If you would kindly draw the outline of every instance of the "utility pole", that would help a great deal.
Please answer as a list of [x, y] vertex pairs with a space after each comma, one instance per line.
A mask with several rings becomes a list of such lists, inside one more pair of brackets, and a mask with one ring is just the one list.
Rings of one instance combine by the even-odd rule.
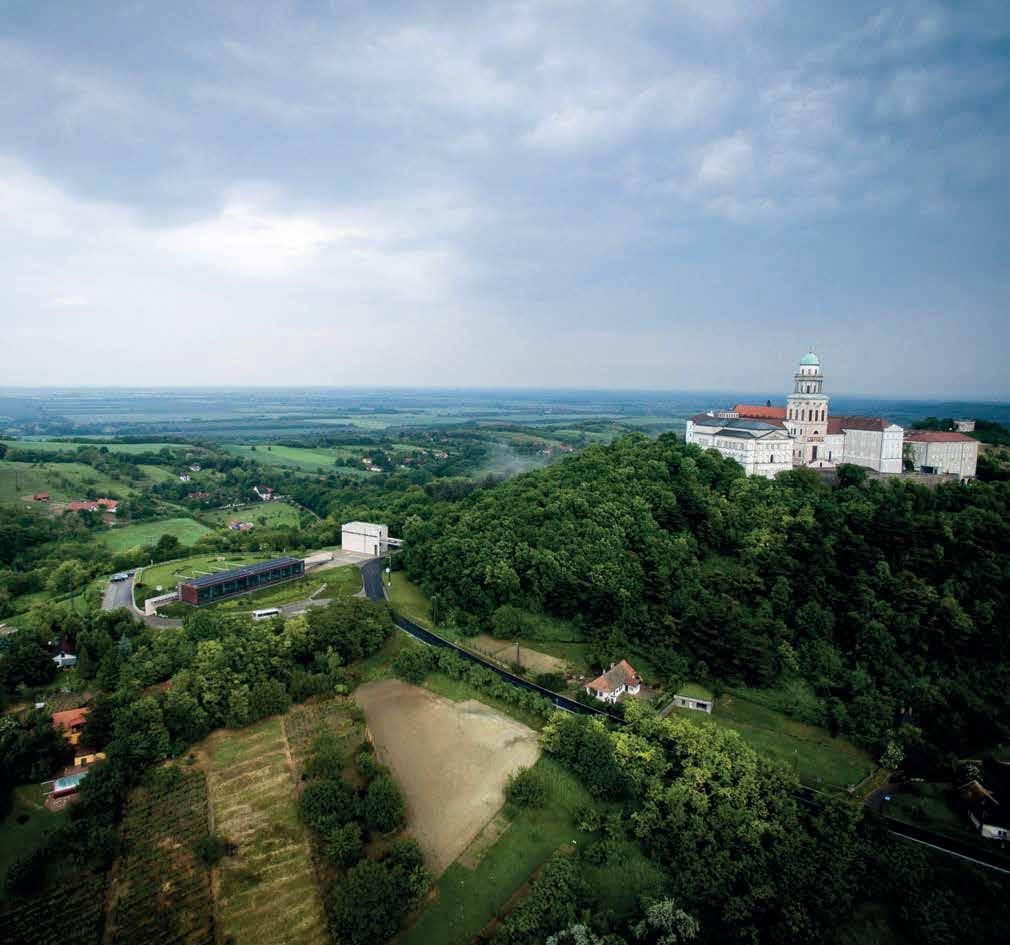
[[521, 667], [520, 654], [520, 644], [518, 638], [515, 642], [516, 648], [516, 655], [515, 662], [517, 667]]
[[438, 594], [436, 593], [432, 595], [433, 609], [432, 623], [434, 627], [437, 627], [437, 614]]

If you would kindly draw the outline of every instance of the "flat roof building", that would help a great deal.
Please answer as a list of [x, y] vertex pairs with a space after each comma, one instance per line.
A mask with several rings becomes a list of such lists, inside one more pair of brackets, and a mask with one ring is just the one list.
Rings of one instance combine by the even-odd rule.
[[386, 554], [389, 547], [388, 525], [355, 521], [343, 524], [341, 544], [343, 550], [365, 555], [376, 556]]
[[272, 560], [203, 576], [180, 583], [178, 589], [180, 600], [194, 606], [198, 606], [247, 593], [265, 587], [300, 578], [304, 575], [304, 561], [287, 555]]

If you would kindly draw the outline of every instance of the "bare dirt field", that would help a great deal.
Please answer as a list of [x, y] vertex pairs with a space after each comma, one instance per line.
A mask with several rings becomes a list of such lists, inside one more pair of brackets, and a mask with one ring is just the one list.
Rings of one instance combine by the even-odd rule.
[[406, 799], [409, 832], [417, 838], [436, 877], [466, 849], [470, 842], [494, 816], [504, 801], [503, 789], [509, 774], [520, 766], [532, 765], [540, 755], [536, 732], [475, 700], [454, 702], [399, 680], [383, 680], [362, 685], [354, 693], [355, 700], [364, 712], [380, 760], [390, 767]]
[[[464, 645], [490, 655], [509, 665], [515, 661], [516, 651], [515, 644], [498, 639], [482, 633], [469, 640], [462, 640]], [[520, 664], [536, 673], [563, 672], [566, 665], [565, 660], [520, 646]]]

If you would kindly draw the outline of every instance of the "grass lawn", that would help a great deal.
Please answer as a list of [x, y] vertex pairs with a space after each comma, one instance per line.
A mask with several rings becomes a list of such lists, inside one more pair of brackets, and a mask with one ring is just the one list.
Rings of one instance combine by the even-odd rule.
[[[139, 577], [143, 586], [135, 586], [135, 599], [139, 605], [149, 596], [156, 596], [174, 588], [180, 581], [198, 576], [198, 572], [208, 572], [226, 570], [243, 565], [268, 560], [268, 556], [261, 553], [249, 554], [233, 554], [215, 553], [194, 556], [183, 559], [158, 564], [145, 568]], [[160, 586], [162, 590], [156, 590]]]
[[814, 786], [830, 786], [843, 787], [859, 781], [873, 770], [873, 761], [866, 752], [842, 738], [834, 738], [826, 730], [792, 720], [782, 713], [727, 693], [717, 700], [712, 717], [693, 710], [676, 708], [671, 711], [702, 724], [711, 721], [739, 732], [745, 741], [759, 753], [785, 764], [795, 772], [802, 783]]
[[191, 545], [204, 535], [211, 533], [210, 529], [190, 518], [172, 518], [152, 522], [148, 522], [111, 528], [97, 534], [98, 539], [113, 552], [122, 552], [138, 546], [153, 546], [164, 535], [175, 535], [183, 545]]
[[295, 506], [282, 502], [260, 502], [237, 509], [217, 510], [201, 513], [201, 518], [210, 524], [222, 527], [234, 520], [251, 522], [258, 527], [298, 527], [300, 519], [300, 510]]
[[177, 479], [177, 474], [171, 470], [159, 466], [146, 464], [142, 464], [137, 467], [146, 475], [148, 479], [155, 483], [159, 483], [167, 481], [173, 481]]
[[422, 684], [425, 688], [454, 702], [469, 700], [479, 701], [509, 716], [538, 731], [544, 727], [545, 719], [538, 714], [525, 711], [510, 702], [498, 700], [464, 680], [456, 680], [440, 672], [429, 673]]
[[891, 795], [892, 800], [884, 803], [883, 809], [886, 814], [910, 824], [937, 831], [966, 842], [984, 843], [971, 825], [966, 814], [956, 807], [956, 795], [948, 783], [919, 783], [903, 785]]
[[428, 628], [432, 628], [431, 609], [431, 603], [419, 586], [408, 580], [404, 573], [400, 571], [391, 573], [392, 584], [387, 590], [391, 606], [399, 613], [408, 619]]
[[0, 824], [0, 900], [4, 895], [2, 879], [13, 862], [40, 846], [46, 835], [59, 828], [68, 818], [68, 810], [57, 813], [48, 812], [43, 805], [44, 796], [42, 787], [37, 784], [18, 786], [14, 792], [11, 810]]
[[685, 696], [691, 698], [709, 701], [713, 700], [713, 695], [711, 691], [702, 685], [695, 682], [689, 681], [677, 688], [675, 694]]
[[330, 569], [298, 579], [212, 604], [206, 605], [200, 609], [233, 612], [243, 612], [293, 603], [310, 597], [324, 584], [325, 588], [317, 596], [324, 598], [351, 596], [361, 589], [362, 583], [359, 569], [352, 565]]
[[449, 867], [437, 883], [438, 896], [401, 937], [401, 945], [467, 945], [555, 850], [585, 841], [587, 836], [576, 831], [573, 814], [578, 804], [591, 802], [590, 795], [572, 774], [552, 759], [542, 757], [536, 764], [550, 782], [551, 801], [542, 809], [526, 809], [518, 812], [510, 826], [471, 871], [457, 862]]

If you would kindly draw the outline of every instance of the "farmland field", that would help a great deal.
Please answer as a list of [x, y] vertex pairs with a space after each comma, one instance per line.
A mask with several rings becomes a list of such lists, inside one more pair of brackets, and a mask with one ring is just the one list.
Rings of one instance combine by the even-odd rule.
[[234, 520], [249, 522], [261, 527], [282, 527], [287, 526], [298, 527], [300, 519], [300, 510], [295, 506], [282, 502], [260, 502], [235, 509], [217, 510], [201, 514], [201, 518], [214, 525], [223, 526]]
[[109, 452], [133, 455], [152, 452], [158, 452], [166, 447], [170, 449], [191, 448], [188, 444], [180, 443], [118, 443], [99, 441], [88, 442], [76, 441], [34, 440], [0, 440], [1, 443], [11, 449], [21, 449], [42, 452], [75, 452], [82, 447], [104, 448]]
[[451, 702], [419, 687], [392, 679], [368, 683], [356, 689], [355, 698], [364, 712], [381, 762], [388, 764], [406, 796], [409, 832], [419, 841], [433, 875], [439, 875], [494, 816], [504, 801], [503, 790], [508, 774], [521, 765], [532, 765], [539, 755], [536, 732], [477, 701]]
[[232, 453], [247, 459], [254, 459], [260, 463], [269, 466], [288, 466], [299, 470], [313, 472], [333, 472], [370, 475], [367, 470], [335, 465], [335, 461], [339, 458], [355, 457], [369, 448], [365, 446], [322, 447], [311, 449], [274, 444], [253, 446], [234, 444], [227, 444], [222, 447]]
[[80, 463], [44, 463], [40, 464], [24, 463], [1, 460], [0, 465], [0, 502], [13, 502], [23, 498], [42, 491], [49, 492], [53, 501], [65, 501], [93, 496], [107, 495], [117, 498], [125, 498], [136, 491], [127, 484], [113, 479], [90, 466]]
[[240, 731], [224, 731], [211, 736], [204, 744], [215, 832], [237, 846], [236, 853], [222, 860], [217, 869], [218, 884], [216, 892], [221, 939], [240, 945], [295, 945], [328, 945], [329, 941], [322, 902], [317, 888], [306, 830], [299, 820], [289, 751], [281, 719], [272, 718]]
[[176, 536], [182, 545], [191, 545], [212, 530], [190, 518], [173, 518], [146, 523], [116, 527], [97, 533], [98, 539], [114, 552], [122, 552], [137, 546], [150, 546], [156, 544], [160, 537], [167, 534]]
[[197, 844], [209, 834], [207, 787], [203, 772], [196, 770], [184, 772], [179, 766], [157, 770], [154, 787], [137, 788], [131, 795], [123, 822], [124, 854], [117, 865], [113, 887], [112, 942], [119, 945], [141, 942], [152, 945], [211, 945], [214, 941], [213, 912], [209, 871], [197, 857]]

